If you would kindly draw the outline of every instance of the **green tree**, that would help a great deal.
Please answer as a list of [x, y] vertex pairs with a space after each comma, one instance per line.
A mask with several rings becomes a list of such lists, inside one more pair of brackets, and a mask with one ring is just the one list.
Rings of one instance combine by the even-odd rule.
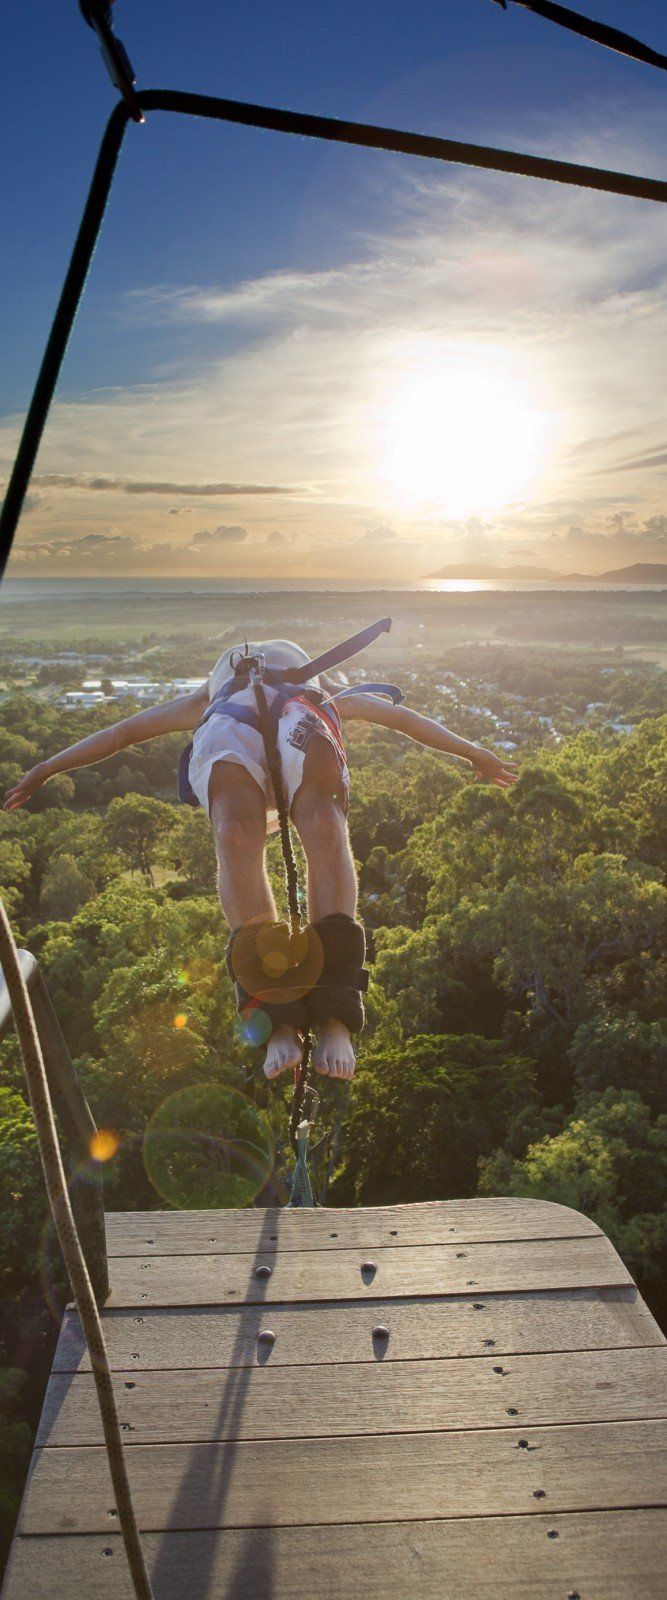
[[40, 914], [46, 920], [70, 920], [81, 907], [94, 894], [94, 887], [72, 855], [59, 855], [50, 864], [45, 873], [40, 898]]
[[130, 794], [113, 799], [108, 807], [105, 820], [105, 836], [111, 848], [116, 850], [133, 870], [138, 870], [152, 885], [153, 881], [153, 870], [161, 844], [173, 823], [173, 812], [171, 807], [149, 796]]
[[632, 1091], [607, 1088], [602, 1095], [591, 1101], [582, 1113], [570, 1119], [560, 1132], [529, 1145], [522, 1159], [510, 1159], [502, 1150], [480, 1160], [480, 1193], [500, 1193], [540, 1198], [568, 1205], [594, 1219], [616, 1244], [631, 1270], [645, 1280], [658, 1280], [667, 1255], [667, 1114], [652, 1121], [647, 1105]]
[[174, 814], [172, 824], [163, 841], [160, 852], [160, 859], [175, 870], [193, 887], [211, 890], [215, 882], [216, 858], [210, 825], [203, 811], [183, 806]]
[[467, 1195], [476, 1192], [478, 1156], [490, 1152], [504, 1137], [509, 1121], [534, 1098], [533, 1063], [508, 1053], [500, 1041], [468, 1035], [421, 1035], [376, 1051], [369, 1051], [354, 1081], [344, 1143], [343, 1166], [331, 1192], [332, 1204], [383, 1204]]

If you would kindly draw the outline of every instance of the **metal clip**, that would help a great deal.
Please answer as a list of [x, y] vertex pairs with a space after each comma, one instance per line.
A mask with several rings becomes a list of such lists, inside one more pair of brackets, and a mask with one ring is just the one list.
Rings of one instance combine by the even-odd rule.
[[266, 658], [264, 654], [260, 652], [251, 661], [249, 671], [250, 684], [254, 687], [256, 683], [262, 684], [266, 669]]
[[135, 91], [136, 75], [124, 46], [114, 33], [111, 11], [112, 0], [79, 0], [80, 9], [85, 21], [97, 35], [103, 59], [112, 82], [120, 92], [133, 120], [138, 123], [143, 123], [145, 118]]

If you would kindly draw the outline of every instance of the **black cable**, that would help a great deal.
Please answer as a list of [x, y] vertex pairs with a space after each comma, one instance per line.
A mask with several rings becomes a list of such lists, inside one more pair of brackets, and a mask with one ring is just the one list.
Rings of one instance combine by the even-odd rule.
[[103, 137], [81, 222], [24, 426], [20, 443], [0, 514], [0, 579], [4, 572], [65, 353], [101, 227], [129, 115], [123, 102], [113, 110]]
[[508, 3], [518, 4], [536, 14], [593, 42], [645, 64], [667, 70], [667, 56], [621, 30], [587, 17], [551, 0], [494, 0], [506, 10]]
[[[179, 91], [152, 90], [139, 95], [140, 108], [198, 116], [300, 136], [494, 170], [663, 203], [667, 202], [667, 182], [547, 158], [388, 128], [272, 108]], [[0, 578], [4, 572], [61, 366], [100, 229], [129, 113], [123, 102], [114, 109], [104, 135], [80, 229], [59, 302], [0, 516]]]
[[[293, 849], [289, 823], [289, 813], [275, 726], [269, 708], [264, 687], [259, 678], [255, 677], [250, 679], [254, 690], [268, 770], [273, 788], [277, 811], [287, 890], [291, 935], [295, 936], [300, 931], [300, 916], [297, 867]], [[309, 1086], [309, 1071], [312, 1042], [310, 1032], [306, 1030], [301, 1062], [296, 1071], [290, 1116], [289, 1137], [294, 1154], [298, 1158], [297, 1129], [302, 1117], [306, 1090]]]
[[161, 110], [219, 120], [312, 138], [499, 171], [665, 203], [667, 199], [667, 182], [554, 159], [375, 125], [342, 120], [180, 91], [147, 90], [139, 95], [144, 110]]

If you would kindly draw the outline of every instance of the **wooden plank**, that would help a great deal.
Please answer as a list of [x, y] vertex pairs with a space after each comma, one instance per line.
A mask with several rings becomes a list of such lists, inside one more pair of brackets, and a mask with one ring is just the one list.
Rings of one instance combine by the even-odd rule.
[[[657, 1349], [519, 1356], [502, 1360], [481, 1357], [450, 1361], [406, 1361], [387, 1364], [237, 1369], [117, 1374], [114, 1384], [126, 1445], [184, 1441], [290, 1438], [507, 1427], [510, 1415], [516, 1427], [667, 1417], [667, 1346]], [[104, 1443], [93, 1375], [52, 1375], [47, 1390], [36, 1444], [62, 1447]]]
[[[146, 1530], [382, 1522], [455, 1517], [603, 1509], [664, 1504], [667, 1496], [667, 1424], [648, 1421], [559, 1427], [396, 1435], [326, 1440], [259, 1441], [222, 1444], [138, 1445], [125, 1453], [139, 1526]], [[106, 1453], [101, 1447], [35, 1450], [18, 1529], [28, 1534], [108, 1531], [115, 1512]]]
[[600, 1229], [590, 1219], [567, 1207], [551, 1202], [512, 1198], [477, 1198], [384, 1207], [298, 1210], [283, 1208], [207, 1211], [163, 1211], [106, 1213], [108, 1255], [198, 1254], [286, 1250], [360, 1248], [383, 1245], [392, 1246], [528, 1238], [549, 1238], [599, 1235]]
[[630, 1275], [605, 1235], [590, 1238], [474, 1244], [464, 1246], [440, 1245], [410, 1249], [374, 1248], [367, 1271], [363, 1254], [358, 1250], [286, 1252], [277, 1256], [235, 1254], [228, 1256], [159, 1256], [152, 1260], [119, 1256], [110, 1262], [111, 1305], [118, 1306], [294, 1302], [463, 1293], [473, 1288], [482, 1293], [622, 1285], [632, 1283]]
[[[420, 1600], [561, 1600], [578, 1593], [582, 1600], [664, 1600], [664, 1573], [667, 1560], [667, 1516], [659, 1509], [594, 1513], [367, 1525], [189, 1532], [147, 1535], [144, 1544], [158, 1600], [213, 1600], [316, 1600], [402, 1600], [417, 1594]], [[120, 1535], [107, 1532], [101, 1535], [17, 1539], [2, 1600], [69, 1600], [75, 1593], [99, 1600], [134, 1600]]]
[[[270, 1350], [257, 1344], [257, 1334], [268, 1324], [264, 1307], [189, 1308], [104, 1311], [103, 1328], [112, 1370], [135, 1370], [251, 1366], [268, 1361], [273, 1365], [386, 1361], [510, 1353], [665, 1345], [665, 1338], [634, 1286], [620, 1289], [592, 1289], [491, 1296], [480, 1301], [472, 1295], [425, 1300], [414, 1299], [271, 1307], [270, 1324], [277, 1338]], [[71, 1308], [65, 1316], [54, 1360], [54, 1371], [90, 1370], [90, 1362], [77, 1315]], [[373, 1327], [387, 1325], [390, 1338], [384, 1343], [373, 1339]]]

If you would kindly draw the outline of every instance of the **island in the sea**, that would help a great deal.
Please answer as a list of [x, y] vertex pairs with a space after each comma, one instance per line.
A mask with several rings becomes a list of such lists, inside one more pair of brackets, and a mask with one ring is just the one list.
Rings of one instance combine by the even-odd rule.
[[637, 563], [593, 574], [584, 574], [575, 572], [563, 573], [542, 566], [514, 565], [502, 568], [491, 564], [467, 562], [462, 564], [446, 566], [425, 576], [429, 579], [472, 580], [521, 580], [582, 582], [588, 583], [592, 582], [626, 584], [667, 584], [667, 563]]

